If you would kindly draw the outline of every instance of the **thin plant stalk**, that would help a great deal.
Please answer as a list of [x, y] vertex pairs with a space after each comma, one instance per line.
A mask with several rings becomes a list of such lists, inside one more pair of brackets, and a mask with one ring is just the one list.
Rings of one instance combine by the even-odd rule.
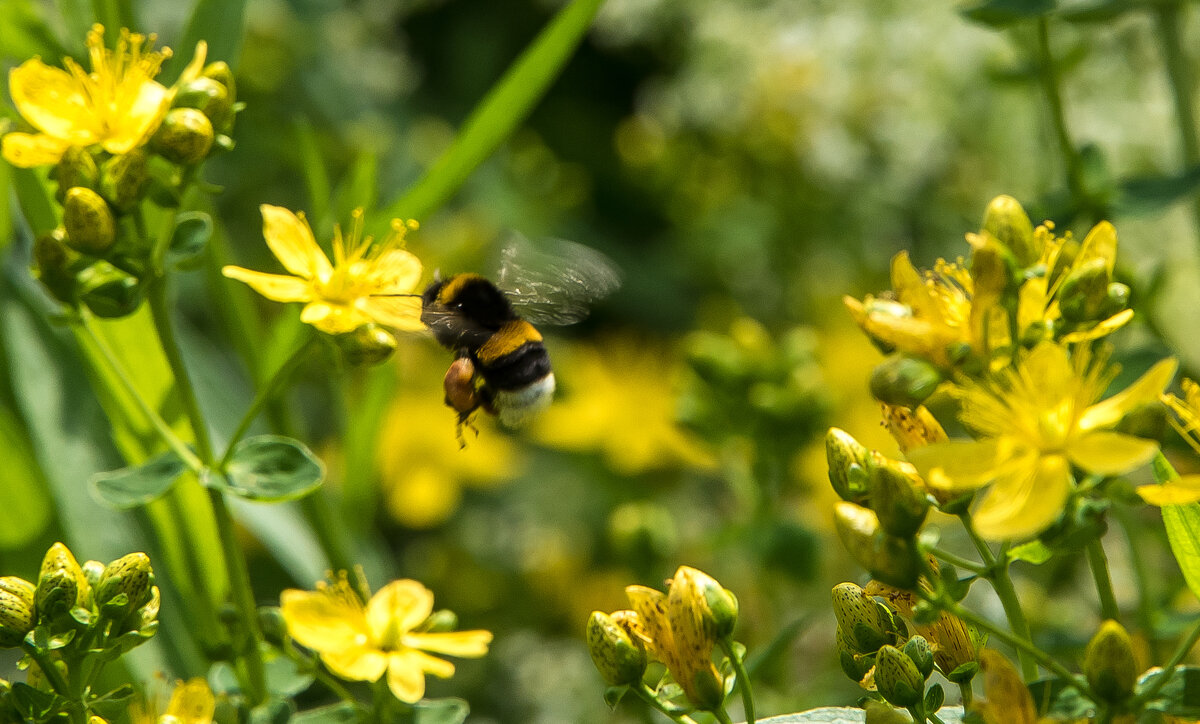
[[1101, 606], [1101, 614], [1104, 619], [1118, 620], [1120, 614], [1113, 587], [1106, 554], [1104, 550], [1100, 539], [1096, 538], [1088, 543], [1085, 549], [1085, 554], [1095, 582]]

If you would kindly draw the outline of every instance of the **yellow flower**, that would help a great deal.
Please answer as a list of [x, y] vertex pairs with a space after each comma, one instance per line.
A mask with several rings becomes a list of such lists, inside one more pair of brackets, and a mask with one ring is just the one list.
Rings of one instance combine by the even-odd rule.
[[[1196, 452], [1200, 454], [1200, 385], [1189, 379], [1182, 380], [1183, 398], [1171, 394], [1163, 395], [1162, 400], [1176, 415], [1170, 421], [1178, 433]], [[1200, 502], [1200, 475], [1191, 474], [1178, 477], [1160, 485], [1152, 484], [1138, 486], [1137, 491], [1146, 502], [1157, 506], [1178, 505], [1196, 502]]]
[[143, 144], [159, 126], [172, 100], [173, 92], [154, 80], [162, 64], [171, 54], [169, 49], [151, 50], [155, 38], [122, 30], [115, 51], [106, 49], [103, 42], [104, 28], [97, 23], [88, 33], [87, 47], [92, 69], [90, 74], [70, 58], [63, 58], [64, 70], [48, 66], [35, 56], [9, 72], [10, 91], [17, 110], [38, 133], [13, 132], [3, 136], [2, 156], [16, 167], [30, 167], [57, 163], [67, 147], [99, 145], [113, 155], [124, 154]]
[[1130, 410], [1157, 399], [1178, 366], [1174, 358], [1161, 361], [1127, 389], [1103, 401], [1097, 402], [1116, 372], [1081, 350], [1071, 360], [1064, 347], [1043, 341], [1013, 367], [995, 374], [990, 384], [967, 383], [962, 392], [962, 423], [982, 437], [977, 441], [947, 441], [909, 450], [908, 457], [932, 487], [957, 492], [990, 485], [974, 514], [980, 535], [993, 540], [1008, 540], [1036, 535], [1054, 522], [1072, 491], [1071, 464], [1100, 475], [1120, 475], [1148, 462], [1157, 450], [1156, 442], [1108, 430]]
[[198, 677], [185, 681], [178, 681], [174, 688], [166, 710], [160, 714], [158, 706], [151, 702], [147, 710], [143, 710], [135, 704], [131, 713], [131, 718], [134, 724], [212, 724], [215, 710], [215, 697], [204, 678]]
[[705, 591], [723, 591], [715, 580], [697, 569], [681, 566], [671, 581], [667, 594], [648, 587], [637, 585], [627, 586], [626, 591], [639, 626], [630, 630], [640, 637], [651, 656], [664, 664], [692, 703], [701, 709], [712, 709], [719, 705], [723, 694], [722, 678], [712, 661], [712, 653], [718, 638], [718, 623], [705, 595]]
[[372, 321], [397, 329], [412, 331], [424, 328], [420, 321], [421, 299], [413, 294], [422, 274], [421, 262], [401, 246], [407, 231], [417, 228], [417, 222], [393, 220], [391, 234], [380, 244], [374, 246], [372, 237], [362, 237], [363, 212], [356, 209], [350, 235], [344, 239], [340, 228], [336, 228], [333, 241], [334, 258], [332, 263], [318, 245], [305, 218], [281, 207], [264, 205], [260, 207], [264, 220], [263, 233], [268, 246], [290, 275], [269, 274], [232, 266], [223, 267], [224, 276], [244, 282], [272, 301], [305, 303], [300, 320], [328, 334], [344, 334]]
[[424, 632], [419, 629], [433, 611], [433, 594], [419, 582], [408, 579], [393, 581], [373, 595], [365, 607], [344, 575], [330, 584], [318, 583], [317, 591], [285, 590], [281, 595], [281, 610], [291, 638], [316, 652], [332, 673], [346, 680], [375, 681], [386, 673], [389, 689], [400, 700], [414, 704], [424, 697], [426, 672], [445, 679], [452, 676], [456, 667], [450, 662], [425, 652], [472, 658], [485, 655], [492, 638], [491, 632], [481, 630], [454, 632]]

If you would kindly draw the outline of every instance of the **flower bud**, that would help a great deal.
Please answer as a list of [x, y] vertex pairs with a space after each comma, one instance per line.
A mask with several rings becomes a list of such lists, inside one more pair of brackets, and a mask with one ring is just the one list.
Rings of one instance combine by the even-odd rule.
[[151, 586], [148, 599], [136, 612], [136, 624], [130, 628], [137, 629], [141, 629], [156, 621], [161, 605], [161, 596], [160, 589], [156, 586]]
[[925, 520], [929, 507], [923, 482], [912, 465], [903, 462], [890, 460], [876, 453], [870, 466], [870, 501], [882, 527], [888, 534], [905, 539], [915, 535]]
[[35, 587], [29, 582], [14, 576], [0, 577], [0, 648], [18, 647], [36, 623], [35, 612]]
[[587, 625], [587, 644], [593, 661], [597, 669], [608, 684], [613, 686], [632, 685], [640, 682], [647, 665], [647, 657], [645, 649], [641, 642], [609, 615], [599, 611], [593, 611]]
[[915, 544], [912, 539], [899, 538], [889, 535], [880, 528], [879, 520], [873, 511], [847, 502], [837, 503], [835, 511], [835, 523], [839, 536], [849, 553], [877, 579], [903, 589], [911, 589], [916, 583], [918, 574]]
[[1093, 258], [1084, 262], [1071, 272], [1063, 282], [1058, 294], [1060, 309], [1064, 319], [1073, 322], [1093, 321], [1099, 319], [1108, 303], [1108, 293], [1111, 277], [1107, 261], [1102, 258]]
[[368, 367], [383, 363], [393, 354], [397, 346], [396, 338], [386, 329], [374, 323], [367, 323], [350, 332], [338, 335], [336, 339], [345, 356], [346, 361], [353, 367]]
[[736, 598], [709, 575], [697, 569], [686, 566], [680, 566], [671, 582], [668, 597], [668, 606], [675, 603], [701, 623], [705, 640], [722, 638], [731, 634], [737, 620], [738, 606]]
[[1088, 682], [1099, 697], [1114, 703], [1122, 701], [1132, 693], [1138, 670], [1131, 640], [1126, 630], [1115, 620], [1106, 620], [1085, 648], [1083, 669]]
[[434, 612], [423, 622], [418, 626], [418, 630], [424, 632], [448, 632], [458, 630], [459, 619], [457, 615], [452, 611], [448, 609], [441, 609]]
[[275, 606], [260, 606], [257, 610], [257, 617], [260, 630], [263, 634], [264, 640], [273, 645], [282, 648], [287, 637], [287, 623], [283, 616], [280, 608]]
[[[121, 615], [144, 604], [149, 599], [153, 573], [149, 557], [144, 553], [135, 551], [112, 562], [106, 567], [96, 592], [95, 600], [97, 605], [103, 607], [113, 602], [114, 613]], [[124, 601], [113, 600], [124, 594]]]
[[[229, 87], [212, 77], [201, 76], [183, 85], [176, 95], [173, 103], [174, 109], [194, 109], [200, 111], [210, 122], [210, 129], [223, 128], [232, 120], [232, 101]], [[232, 82], [232, 75], [228, 75], [230, 82]]]
[[837, 585], [831, 591], [833, 610], [841, 633], [845, 635], [846, 648], [855, 653], [872, 653], [890, 640], [890, 634], [893, 629], [889, 614], [857, 584], [845, 582]]
[[32, 252], [34, 272], [37, 277], [52, 295], [61, 302], [74, 305], [76, 285], [75, 274], [72, 268], [80, 259], [79, 254], [67, 246], [65, 231], [60, 228], [37, 237], [34, 242]]
[[928, 678], [933, 671], [934, 663], [934, 652], [932, 646], [924, 637], [918, 635], [910, 638], [904, 645], [902, 650], [905, 655], [912, 660], [923, 679]]
[[193, 108], [175, 108], [168, 112], [163, 122], [151, 140], [151, 147], [169, 161], [182, 165], [191, 165], [203, 160], [207, 155], [213, 144], [214, 132], [210, 119], [201, 111]]
[[829, 479], [836, 493], [844, 500], [849, 502], [860, 503], [866, 500], [868, 492], [867, 463], [870, 456], [869, 451], [850, 435], [839, 428], [829, 428], [825, 440]]
[[35, 606], [39, 617], [52, 618], [66, 613], [75, 606], [91, 607], [91, 589], [81, 568], [68, 548], [60, 542], [56, 542], [47, 552], [41, 566], [35, 592]]
[[1031, 220], [1017, 200], [1011, 196], [1001, 195], [992, 200], [985, 212], [982, 228], [1011, 251], [1020, 267], [1028, 267], [1040, 260], [1041, 250], [1034, 235]]
[[99, 177], [99, 169], [93, 157], [84, 147], [76, 146], [70, 146], [63, 154], [56, 168], [55, 174], [57, 182], [56, 199], [63, 202], [69, 189], [76, 187], [96, 188]]
[[123, 211], [130, 209], [141, 200], [149, 176], [148, 155], [145, 150], [139, 148], [122, 155], [114, 156], [104, 163], [100, 188], [102, 195], [116, 208]]
[[922, 699], [924, 688], [924, 678], [911, 658], [893, 646], [886, 645], [881, 647], [876, 657], [874, 680], [881, 695], [890, 703], [899, 707], [915, 706]]
[[891, 355], [872, 370], [869, 385], [872, 395], [877, 399], [888, 404], [912, 407], [923, 403], [937, 388], [943, 380], [941, 371], [930, 362], [902, 355]]
[[1000, 304], [1009, 290], [1015, 288], [1018, 278], [1017, 263], [1008, 249], [988, 232], [972, 237], [972, 250], [970, 272], [974, 284], [970, 322], [977, 335], [985, 334], [990, 312]]
[[907, 714], [883, 702], [868, 698], [863, 704], [865, 711], [864, 724], [911, 724], [911, 719]]
[[112, 247], [116, 240], [116, 224], [111, 210], [103, 198], [93, 190], [83, 187], [75, 187], [67, 191], [63, 211], [63, 223], [66, 234], [66, 242], [72, 248], [80, 252], [94, 256], [102, 256]]
[[1129, 286], [1125, 284], [1117, 282], [1113, 282], [1108, 285], [1107, 289], [1106, 300], [1102, 308], [1100, 317], [1109, 317], [1123, 311], [1129, 307], [1131, 291]]
[[77, 285], [80, 301], [98, 317], [113, 318], [126, 316], [136, 311], [142, 300], [142, 290], [137, 278], [117, 268], [105, 261], [98, 261], [79, 272], [77, 276]]
[[854, 641], [852, 635], [848, 633], [839, 625], [836, 630], [835, 639], [841, 668], [848, 678], [857, 683], [861, 683], [873, 666], [872, 657], [857, 653], [857, 645]]
[[226, 62], [222, 61], [215, 61], [205, 66], [201, 74], [203, 77], [211, 79], [225, 87], [228, 97], [231, 102], [236, 101], [236, 88], [235, 77], [232, 71]]
[[90, 586], [94, 589], [98, 587], [106, 569], [106, 565], [99, 561], [93, 560], [87, 560], [81, 567]]
[[884, 404], [883, 409], [884, 422], [890, 433], [897, 443], [901, 452], [905, 453], [912, 449], [947, 440], [948, 436], [941, 424], [923, 404], [913, 408]]

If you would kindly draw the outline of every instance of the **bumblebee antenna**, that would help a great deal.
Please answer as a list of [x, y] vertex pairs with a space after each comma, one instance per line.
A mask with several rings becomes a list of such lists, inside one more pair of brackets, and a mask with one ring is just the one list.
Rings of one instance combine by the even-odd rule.
[[406, 294], [398, 293], [392, 294], [372, 294], [368, 296], [375, 297], [410, 297], [421, 298], [422, 294], [404, 293]]

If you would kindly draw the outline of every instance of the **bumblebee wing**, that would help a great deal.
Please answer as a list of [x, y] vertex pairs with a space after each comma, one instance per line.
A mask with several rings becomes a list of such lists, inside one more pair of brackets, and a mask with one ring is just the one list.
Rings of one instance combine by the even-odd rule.
[[464, 347], [473, 348], [483, 345], [495, 332], [455, 311], [427, 306], [422, 313], [421, 319], [427, 327], [429, 332], [440, 339], [446, 336], [457, 338]]
[[584, 245], [561, 239], [547, 240], [536, 245], [515, 233], [502, 249], [498, 278], [499, 286], [524, 318], [534, 324], [551, 325], [570, 325], [588, 317], [590, 305], [614, 292], [620, 285], [620, 274], [615, 264], [604, 254]]

